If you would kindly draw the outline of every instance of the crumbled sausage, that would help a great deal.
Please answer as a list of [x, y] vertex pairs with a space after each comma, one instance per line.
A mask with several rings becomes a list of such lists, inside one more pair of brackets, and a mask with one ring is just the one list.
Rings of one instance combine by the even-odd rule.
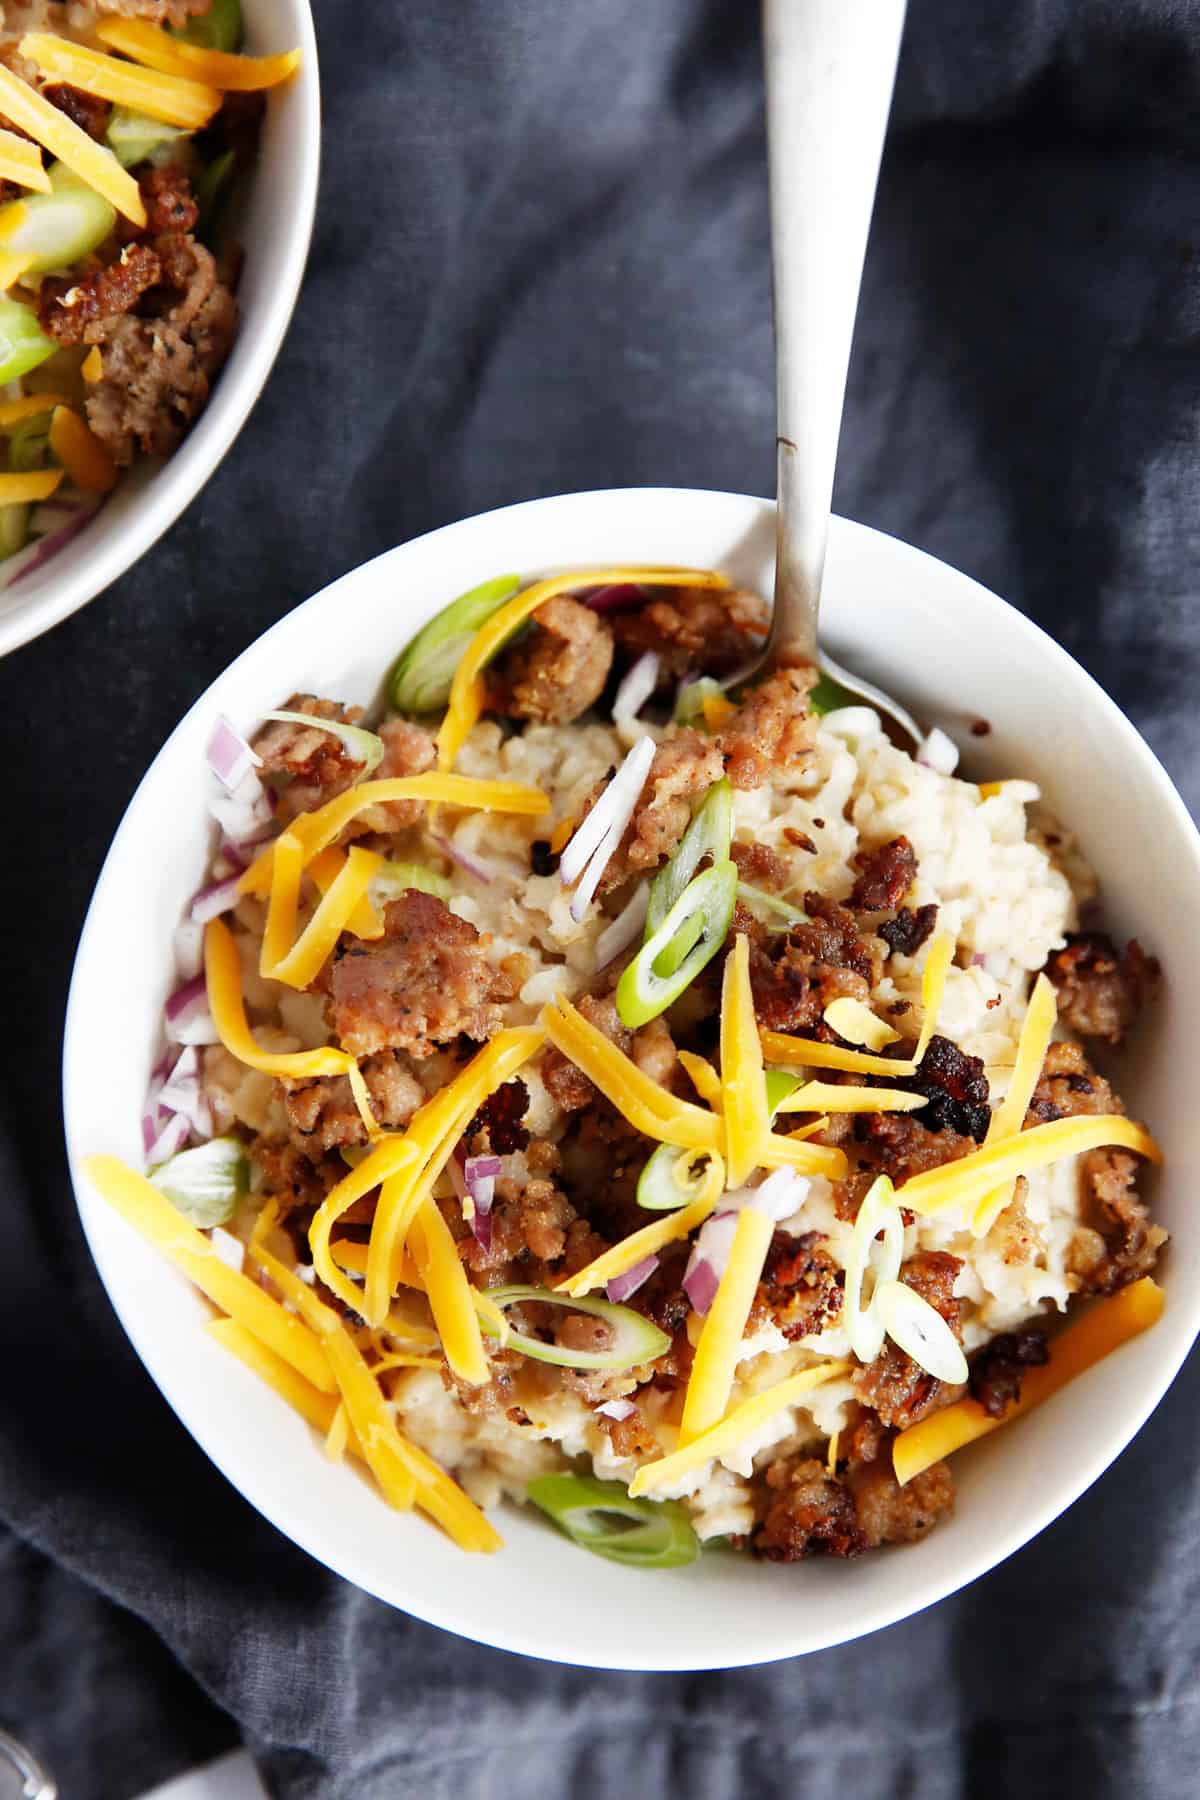
[[83, 341], [102, 349], [102, 380], [90, 386], [86, 402], [87, 423], [119, 466], [129, 465], [138, 449], [148, 456], [165, 457], [171, 454], [207, 401], [211, 384], [187, 338], [163, 321], [127, 315], [98, 320], [86, 328]]
[[640, 608], [608, 614], [616, 644], [632, 658], [650, 650], [659, 656], [659, 685], [665, 685], [697, 671], [716, 676], [730, 675], [747, 665], [769, 630], [769, 612], [762, 598], [747, 591], [686, 588], [652, 593]]
[[826, 1006], [837, 997], [851, 997], [866, 1002], [877, 973], [877, 954], [861, 933], [857, 921], [848, 910], [823, 895], [807, 892], [802, 903], [809, 919], [782, 932], [758, 933], [751, 943], [750, 970], [756, 1015], [763, 1026], [787, 1032], [810, 1031], [821, 1025]]
[[89, 327], [114, 316], [128, 313], [146, 291], [161, 281], [161, 261], [154, 250], [142, 243], [125, 244], [114, 260], [90, 273], [69, 277], [46, 277], [39, 293], [39, 320], [44, 331], [62, 345], [72, 346], [84, 343]]
[[841, 1275], [821, 1233], [812, 1230], [796, 1237], [777, 1229], [769, 1247], [756, 1300], [789, 1342], [814, 1334], [841, 1312], [842, 1298]]
[[792, 1464], [779, 1460], [768, 1467], [765, 1480], [770, 1497], [765, 1516], [752, 1541], [756, 1554], [771, 1561], [793, 1562], [818, 1553], [844, 1558], [856, 1555], [868, 1548], [848, 1489], [828, 1473], [823, 1462], [809, 1456]]
[[421, 1059], [461, 1034], [476, 1042], [487, 1041], [502, 1025], [501, 1002], [512, 997], [509, 979], [489, 964], [485, 955], [486, 939], [435, 896], [409, 888], [384, 911], [385, 936], [368, 942], [348, 934], [342, 938], [329, 973], [329, 1018], [341, 1044], [356, 1057], [386, 1048], [402, 1048]]
[[952, 1041], [936, 1033], [932, 1038], [915, 1074], [902, 1080], [901, 1085], [927, 1095], [927, 1104], [920, 1111], [920, 1125], [932, 1132], [948, 1131], [971, 1137], [982, 1144], [990, 1121], [989, 1088], [983, 1060], [966, 1054]]
[[[343, 793], [357, 781], [366, 764], [354, 756], [340, 736], [316, 726], [279, 720], [266, 723], [252, 739], [252, 748], [262, 762], [261, 776], [278, 791], [278, 817], [285, 823]], [[361, 715], [361, 709], [300, 692], [291, 696], [280, 710], [302, 713], [311, 718], [353, 724]]]
[[65, 83], [55, 83], [41, 88], [42, 97], [64, 114], [79, 128], [96, 141], [104, 140], [112, 112], [112, 103]]
[[[634, 874], [654, 870], [674, 852], [692, 816], [693, 805], [723, 773], [723, 762], [716, 741], [684, 728], [658, 745], [633, 817], [601, 879], [600, 893], [609, 892]], [[595, 803], [603, 789], [599, 787], [590, 798], [589, 806]]]
[[891, 1446], [889, 1442], [874, 1461], [850, 1466], [846, 1479], [853, 1502], [857, 1522], [868, 1549], [886, 1543], [913, 1542], [927, 1534], [943, 1515], [953, 1510], [955, 1490], [952, 1473], [945, 1461], [934, 1464], [901, 1488], [892, 1468]]
[[613, 637], [606, 623], [591, 608], [563, 594], [547, 601], [533, 614], [534, 632], [499, 660], [489, 675], [490, 704], [507, 715], [548, 724], [571, 723], [597, 701], [605, 685], [613, 659]]
[[[858, 1371], [853, 1381], [861, 1401], [875, 1412], [885, 1425], [904, 1429], [945, 1403], [959, 1391], [933, 1377], [889, 1339], [875, 1361]], [[901, 1268], [901, 1279], [925, 1299], [947, 1322], [961, 1342], [960, 1304], [952, 1291], [963, 1261], [945, 1251], [918, 1252]]]
[[1025, 1368], [1044, 1365], [1049, 1358], [1045, 1331], [1034, 1326], [1011, 1332], [1001, 1333], [989, 1341], [971, 1361], [969, 1383], [970, 1393], [992, 1417], [1000, 1418], [1020, 1397]]
[[145, 234], [155, 239], [161, 234], [186, 234], [193, 231], [198, 221], [199, 210], [189, 178], [181, 169], [174, 165], [151, 167], [140, 175], [138, 185], [147, 217]]
[[759, 788], [774, 774], [786, 769], [792, 773], [806, 758], [816, 738], [817, 718], [809, 709], [808, 694], [817, 677], [817, 671], [809, 666], [780, 670], [748, 693], [738, 710], [722, 729], [718, 739], [725, 762], [725, 771], [734, 787], [742, 789]]
[[1045, 971], [1057, 990], [1059, 1019], [1081, 1035], [1101, 1038], [1119, 1044], [1158, 981], [1161, 972], [1156, 958], [1148, 958], [1135, 938], [1120, 953], [1109, 937], [1101, 932], [1071, 935], [1065, 948], [1051, 956]]
[[740, 878], [768, 891], [779, 892], [787, 887], [790, 879], [790, 870], [784, 859], [768, 845], [759, 843], [748, 844], [735, 842], [730, 846], [730, 855], [737, 867]]
[[529, 1142], [529, 1132], [523, 1122], [529, 1107], [529, 1093], [526, 1083], [518, 1077], [503, 1084], [486, 1099], [463, 1134], [471, 1155], [490, 1154], [505, 1155], [525, 1149]]
[[877, 935], [883, 939], [893, 954], [913, 957], [932, 934], [936, 926], [938, 906], [931, 903], [916, 909], [900, 908], [893, 920], [883, 922], [877, 928]]
[[848, 902], [852, 910], [869, 913], [896, 910], [911, 888], [917, 871], [917, 858], [907, 837], [900, 836], [868, 852], [859, 852], [854, 859], [859, 872]]
[[[400, 716], [390, 716], [381, 723], [377, 733], [383, 745], [383, 756], [373, 775], [376, 780], [403, 778], [429, 772], [436, 763], [436, 744], [431, 734], [420, 726]], [[416, 799], [402, 799], [383, 803], [375, 802], [362, 810], [348, 828], [348, 835], [359, 836], [374, 833], [390, 833], [421, 823], [427, 814], [426, 802]]]
[[[352, 1146], [367, 1143], [368, 1133], [345, 1075], [281, 1083], [292, 1143], [312, 1157], [343, 1145]], [[383, 1052], [367, 1059], [361, 1064], [374, 1116], [380, 1125], [390, 1129], [405, 1125], [427, 1098], [418, 1080], [393, 1052]]]

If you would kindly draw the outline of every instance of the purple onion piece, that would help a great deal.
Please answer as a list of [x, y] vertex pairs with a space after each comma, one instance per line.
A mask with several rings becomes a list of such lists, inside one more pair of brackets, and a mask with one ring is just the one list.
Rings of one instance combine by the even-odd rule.
[[219, 715], [207, 747], [206, 757], [209, 768], [230, 795], [234, 794], [248, 775], [255, 769], [262, 766], [262, 760], [225, 716]]
[[605, 585], [585, 593], [581, 597], [583, 602], [593, 610], [601, 613], [615, 611], [634, 610], [645, 603], [646, 592], [642, 585], [627, 583]]
[[198, 890], [191, 903], [190, 918], [195, 924], [203, 925], [233, 909], [237, 902], [240, 872]]
[[433, 840], [447, 857], [467, 873], [486, 883], [496, 879], [500, 873], [496, 866], [472, 853], [468, 854], [460, 850], [451, 840], [444, 836], [436, 835]]
[[682, 1285], [695, 1312], [700, 1316], [705, 1316], [710, 1309], [719, 1287], [719, 1278], [711, 1263], [701, 1257], [694, 1264], [690, 1264]]
[[607, 1282], [606, 1293], [609, 1301], [618, 1304], [625, 1302], [647, 1282], [659, 1265], [658, 1255], [652, 1255], [645, 1258], [628, 1271]]

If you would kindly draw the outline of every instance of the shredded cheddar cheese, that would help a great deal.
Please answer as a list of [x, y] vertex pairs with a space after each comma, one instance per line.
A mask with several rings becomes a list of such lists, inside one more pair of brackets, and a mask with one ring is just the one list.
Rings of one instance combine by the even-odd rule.
[[[1057, 1018], [1057, 1003], [1054, 988], [1043, 973], [1038, 976], [1023, 1020], [1016, 1059], [1005, 1098], [992, 1113], [985, 1141], [989, 1145], [1017, 1135], [1021, 1130], [1040, 1076]], [[1012, 1197], [1012, 1183], [1005, 1183], [981, 1200], [976, 1210], [972, 1226], [975, 1235], [984, 1236]]]
[[411, 1231], [412, 1255], [431, 1307], [448, 1364], [457, 1377], [477, 1386], [489, 1379], [489, 1367], [482, 1343], [478, 1317], [471, 1296], [471, 1288], [452, 1235], [433, 1198], [425, 1197], [418, 1208]]
[[300, 1052], [270, 1053], [261, 1050], [251, 1034], [246, 1017], [237, 944], [228, 926], [220, 918], [210, 921], [205, 930], [204, 951], [208, 999], [213, 1021], [223, 1046], [239, 1061], [265, 1073], [299, 1079], [345, 1074], [355, 1061], [346, 1051], [330, 1046]]
[[1157, 1322], [1165, 1306], [1163, 1291], [1149, 1276], [1099, 1300], [1051, 1341], [1048, 1363], [1024, 1370], [1020, 1397], [999, 1417], [992, 1416], [975, 1400], [963, 1398], [899, 1433], [893, 1445], [893, 1466], [897, 1481], [903, 1486], [934, 1463], [1037, 1406], [1090, 1367]]
[[751, 1205], [739, 1211], [734, 1239], [727, 1264], [703, 1326], [688, 1383], [680, 1429], [679, 1446], [682, 1450], [720, 1422], [728, 1406], [745, 1329], [775, 1227], [771, 1218]]
[[14, 399], [0, 402], [0, 429], [5, 429], [47, 412], [52, 412], [55, 407], [68, 404], [64, 396], [53, 393], [23, 395]]
[[165, 72], [148, 74], [145, 70], [50, 33], [30, 32], [21, 38], [18, 50], [44, 74], [83, 91], [166, 123], [193, 130], [205, 125], [222, 104], [220, 91], [188, 77]]
[[324, 1450], [328, 1459], [335, 1462], [343, 1461], [348, 1444], [349, 1432], [349, 1417], [343, 1400], [335, 1409], [325, 1439]]
[[856, 1113], [913, 1111], [927, 1105], [927, 1096], [904, 1089], [873, 1088], [808, 1081], [781, 1100], [778, 1109], [779, 1113], [817, 1111], [832, 1113]]
[[215, 1305], [249, 1330], [317, 1389], [333, 1393], [335, 1385], [319, 1341], [300, 1319], [283, 1309], [250, 1278], [221, 1260], [207, 1237], [197, 1230], [151, 1182], [111, 1155], [95, 1155], [85, 1160], [84, 1171], [102, 1197], [144, 1238], [176, 1264]]
[[[486, 1293], [472, 1285], [469, 1290], [472, 1303], [488, 1334], [498, 1339], [501, 1349], [507, 1344], [511, 1329], [506, 1314]], [[440, 1341], [437, 1332], [403, 1317], [393, 1308], [389, 1312], [382, 1328], [390, 1336], [407, 1342], [435, 1345]], [[349, 1272], [365, 1275], [367, 1264], [367, 1246], [347, 1239], [332, 1244], [330, 1253], [337, 1266]], [[400, 1250], [394, 1259], [392, 1267], [392, 1285], [423, 1291], [423, 1282], [412, 1257], [406, 1250]]]
[[724, 1164], [720, 1156], [713, 1152], [703, 1177], [700, 1191], [692, 1201], [677, 1210], [668, 1212], [603, 1253], [582, 1269], [557, 1284], [558, 1290], [576, 1298], [587, 1294], [630, 1270], [647, 1257], [656, 1254], [669, 1243], [685, 1239], [707, 1219], [717, 1206], [725, 1184]]
[[[306, 872], [321, 893], [325, 894], [346, 865], [346, 851], [330, 846], [310, 861]], [[367, 941], [383, 936], [385, 927], [383, 920], [369, 898], [364, 897], [347, 920], [347, 929]]]
[[540, 1022], [551, 1042], [583, 1071], [628, 1120], [645, 1135], [689, 1149], [722, 1150], [720, 1121], [710, 1112], [677, 1098], [646, 1074], [561, 994], [543, 1009]]
[[850, 1364], [840, 1361], [830, 1361], [816, 1365], [787, 1378], [741, 1403], [700, 1436], [665, 1457], [644, 1465], [638, 1470], [629, 1486], [630, 1496], [637, 1497], [666, 1488], [715, 1457], [724, 1456], [778, 1412], [800, 1400], [814, 1388], [847, 1372]]
[[715, 1111], [720, 1111], [722, 1104], [722, 1089], [720, 1076], [710, 1062], [697, 1054], [684, 1050], [678, 1050], [678, 1058], [702, 1099]]
[[831, 1001], [824, 1010], [823, 1019], [840, 1037], [874, 1052], [882, 1051], [888, 1044], [898, 1041], [899, 1035], [862, 1002], [846, 995]]
[[32, 268], [35, 259], [31, 254], [0, 250], [0, 288], [6, 291]]
[[549, 841], [551, 852], [559, 856], [567, 844], [574, 835], [580, 821], [577, 816], [568, 816], [562, 820], [554, 827]]
[[709, 731], [718, 731], [736, 711], [735, 704], [724, 695], [706, 694], [701, 701], [701, 709], [705, 724]]
[[290, 831], [276, 841], [275, 870], [260, 961], [260, 974], [303, 991], [311, 985], [366, 895], [370, 883], [384, 860], [380, 855], [354, 847], [349, 850], [342, 868], [328, 887], [304, 930], [295, 938], [303, 850]]
[[[205, 1329], [222, 1347], [235, 1356], [269, 1385], [322, 1436], [327, 1435], [340, 1402], [331, 1394], [319, 1390], [233, 1318], [226, 1317], [210, 1321]], [[347, 1447], [357, 1450], [348, 1440]]]
[[274, 87], [288, 80], [301, 65], [300, 49], [262, 57], [213, 50], [188, 44], [144, 20], [110, 17], [101, 19], [96, 26], [96, 37], [135, 61], [163, 74], [187, 77], [225, 92], [252, 92]]
[[61, 468], [12, 473], [0, 473], [0, 505], [35, 503], [49, 498], [62, 482], [64, 472]]
[[12, 131], [0, 127], [0, 178], [37, 192], [48, 193], [52, 191], [49, 176], [44, 166], [38, 145]]
[[83, 360], [80, 371], [83, 380], [88, 384], [93, 385], [101, 381], [104, 373], [103, 362], [99, 346], [93, 346]]
[[418, 1159], [420, 1154], [417, 1144], [398, 1134], [390, 1134], [380, 1138], [366, 1157], [331, 1190], [315, 1214], [309, 1229], [309, 1243], [315, 1270], [327, 1287], [354, 1312], [362, 1313], [362, 1291], [348, 1281], [332, 1255], [330, 1240], [332, 1230], [342, 1216], [356, 1201]]
[[749, 971], [749, 939], [739, 932], [724, 964], [720, 1019], [720, 1047], [722, 1110], [725, 1124], [728, 1183], [733, 1189], [742, 1186], [762, 1159], [763, 1146], [770, 1133], [762, 1050], [757, 1028]]
[[117, 467], [107, 449], [73, 409], [63, 405], [54, 407], [49, 434], [50, 448], [77, 487], [84, 491], [102, 494], [112, 490], [118, 479]]
[[482, 713], [484, 704], [483, 671], [510, 635], [548, 600], [570, 590], [621, 584], [725, 588], [730, 584], [722, 574], [684, 569], [610, 569], [576, 570], [532, 584], [497, 610], [476, 633], [455, 670], [447, 710], [437, 737], [439, 769], [448, 770]]
[[958, 1160], [914, 1176], [897, 1190], [900, 1204], [925, 1217], [952, 1205], [977, 1203], [998, 1186], [1029, 1170], [1100, 1147], [1114, 1146], [1132, 1150], [1156, 1163], [1162, 1160], [1161, 1151], [1145, 1129], [1122, 1115], [1081, 1115], [1055, 1120], [978, 1150]]
[[110, 150], [98, 144], [76, 124], [8, 68], [0, 64], [0, 116], [38, 142], [133, 223], [143, 227], [147, 224], [145, 209], [136, 180], [120, 164]]
[[[288, 832], [302, 847], [304, 868], [339, 835], [356, 816], [372, 806], [407, 799], [423, 800], [471, 810], [494, 811], [537, 817], [549, 810], [550, 801], [541, 791], [515, 783], [476, 779], [450, 774], [427, 773], [419, 775], [361, 782], [315, 811], [301, 815], [288, 827]], [[274, 856], [279, 838], [263, 850], [240, 879], [238, 892], [264, 897], [271, 891]]]
[[921, 1033], [912, 1057], [906, 1061], [825, 1044], [766, 1029], [759, 1032], [767, 1062], [793, 1068], [831, 1068], [846, 1072], [888, 1075], [894, 1077], [914, 1074], [934, 1034], [954, 951], [954, 939], [948, 934], [940, 934], [930, 947], [922, 977], [923, 1020]]

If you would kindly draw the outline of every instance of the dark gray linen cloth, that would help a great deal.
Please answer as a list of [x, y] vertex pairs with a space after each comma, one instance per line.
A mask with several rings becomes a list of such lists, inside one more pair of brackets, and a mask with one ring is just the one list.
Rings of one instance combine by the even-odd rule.
[[[6, 841], [0, 940], [8, 1064], [0, 1132], [0, 1721], [41, 1748], [71, 1800], [119, 1800], [246, 1732], [277, 1795], [302, 1800], [683, 1793], [704, 1800], [765, 1792], [821, 1800], [1180, 1796], [1197, 1792], [1200, 1757], [1200, 1486], [1194, 1361], [1129, 1452], [1061, 1522], [973, 1589], [885, 1633], [821, 1656], [755, 1671], [658, 1678], [566, 1670], [477, 1648], [382, 1607], [295, 1551], [236, 1495], [179, 1428], [124, 1341], [90, 1266], [75, 1219], [61, 1145], [57, 1067], [69, 965], [93, 880], [133, 786], [184, 708], [257, 632], [327, 580], [411, 534], [493, 505], [566, 489], [642, 483], [773, 491], [772, 359], [757, 8], [747, 0], [417, 0], [357, 5], [317, 0], [326, 110], [323, 191], [309, 278], [282, 358], [243, 437], [184, 520], [100, 601], [0, 667]], [[1193, 805], [1200, 796], [1195, 692], [1198, 523], [1198, 12], [1190, 0], [913, 0], [865, 284], [836, 494], [839, 509], [942, 555], [1006, 595], [1066, 643], [1137, 721]]]

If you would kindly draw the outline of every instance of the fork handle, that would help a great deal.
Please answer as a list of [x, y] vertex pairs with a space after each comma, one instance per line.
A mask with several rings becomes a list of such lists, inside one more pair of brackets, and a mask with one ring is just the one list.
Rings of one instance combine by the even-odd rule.
[[764, 34], [777, 378], [777, 551], [774, 612], [766, 660], [772, 667], [817, 660], [817, 622], [837, 449], [856, 307], [905, 14], [905, 0], [764, 0]]

